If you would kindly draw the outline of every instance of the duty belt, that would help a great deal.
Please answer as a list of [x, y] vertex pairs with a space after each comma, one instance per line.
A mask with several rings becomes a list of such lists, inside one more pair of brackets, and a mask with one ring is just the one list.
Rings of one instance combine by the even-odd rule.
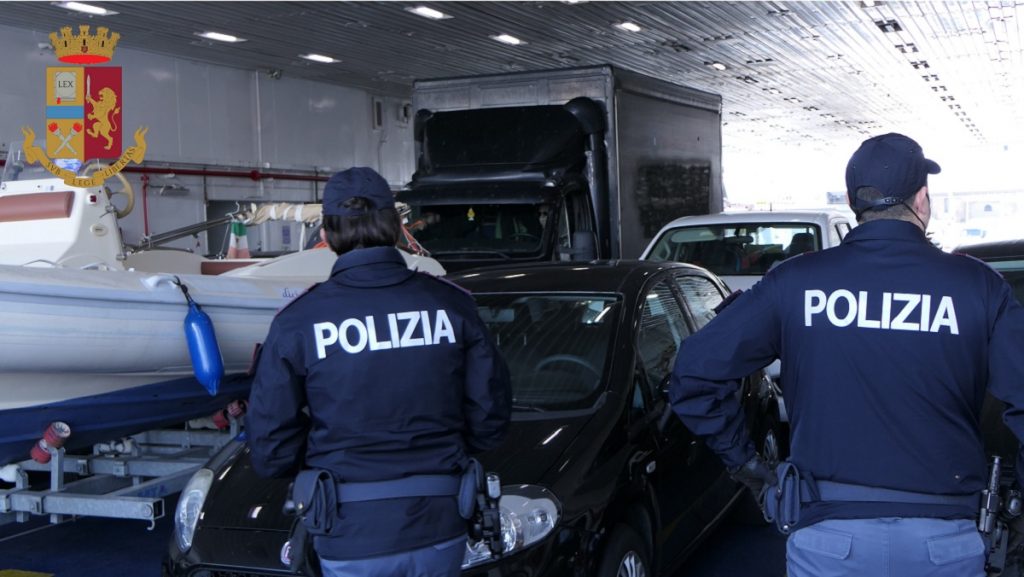
[[921, 493], [828, 481], [817, 481], [809, 476], [800, 474], [793, 463], [783, 461], [776, 470], [778, 484], [764, 488], [761, 497], [765, 519], [775, 523], [780, 532], [788, 535], [799, 523], [801, 504], [825, 501], [903, 503], [934, 505], [945, 505], [978, 508], [980, 501], [980, 494], [958, 495], [944, 495]]
[[464, 471], [458, 475], [430, 474], [417, 475], [395, 479], [369, 482], [338, 482], [330, 471], [319, 469], [304, 470], [298, 474], [290, 489], [290, 494], [285, 504], [285, 512], [299, 516], [310, 534], [317, 535], [330, 534], [338, 517], [338, 507], [346, 503], [365, 502], [390, 499], [416, 497], [455, 497], [460, 516], [467, 520], [472, 519], [480, 507], [479, 498], [485, 489], [483, 467], [476, 459], [469, 459]]
[[449, 475], [419, 475], [391, 480], [370, 482], [345, 482], [337, 483], [337, 500], [339, 504], [416, 496], [423, 497], [455, 496], [459, 493], [460, 483], [460, 477]]
[[944, 495], [920, 493], [883, 488], [872, 487], [828, 481], [816, 481], [820, 501], [846, 501], [924, 504], [962, 506], [974, 508], [980, 507], [980, 494], [956, 495]]

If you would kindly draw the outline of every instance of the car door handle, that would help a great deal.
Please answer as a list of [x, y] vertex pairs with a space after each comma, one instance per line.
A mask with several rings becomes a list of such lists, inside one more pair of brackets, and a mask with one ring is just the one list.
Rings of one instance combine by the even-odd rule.
[[700, 449], [699, 441], [695, 440], [692, 440], [688, 448], [686, 462], [688, 466], [692, 466], [696, 462]]

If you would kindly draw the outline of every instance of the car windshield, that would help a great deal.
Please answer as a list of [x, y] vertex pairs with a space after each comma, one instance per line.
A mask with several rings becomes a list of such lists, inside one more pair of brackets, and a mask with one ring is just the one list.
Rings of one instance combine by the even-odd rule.
[[614, 295], [551, 294], [547, 293], [509, 294], [474, 294], [481, 315], [510, 368], [515, 411], [544, 411], [582, 409], [590, 407], [604, 387], [606, 365], [619, 316], [619, 297]]
[[517, 253], [539, 253], [542, 249], [541, 243], [551, 206], [545, 203], [481, 204], [420, 205], [411, 207], [407, 228], [421, 245], [432, 253], [441, 256], [452, 253], [497, 253], [501, 256], [507, 256]]
[[1012, 288], [1017, 299], [1020, 303], [1024, 304], [1024, 260], [1004, 260], [1002, 261], [989, 261], [988, 264], [1001, 273]]
[[667, 230], [660, 238], [647, 256], [647, 260], [684, 262], [701, 266], [718, 275], [763, 275], [776, 263], [799, 254], [820, 250], [822, 245], [820, 229], [817, 225], [806, 223], [743, 223], [733, 224], [685, 226]]

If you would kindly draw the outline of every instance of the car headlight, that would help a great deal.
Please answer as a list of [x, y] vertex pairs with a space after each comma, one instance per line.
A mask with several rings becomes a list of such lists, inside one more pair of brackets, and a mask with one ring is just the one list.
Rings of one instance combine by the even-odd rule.
[[[550, 534], [557, 524], [560, 512], [560, 504], [553, 494], [544, 487], [533, 485], [504, 486], [499, 502], [501, 531], [504, 555], [518, 552], [540, 541]], [[463, 569], [484, 563], [493, 559], [491, 551], [483, 541], [467, 542], [467, 548], [462, 566]]]
[[187, 552], [191, 547], [196, 526], [200, 518], [205, 500], [212, 484], [214, 473], [211, 469], [201, 468], [191, 478], [181, 493], [175, 512], [175, 535], [177, 544], [181, 552]]

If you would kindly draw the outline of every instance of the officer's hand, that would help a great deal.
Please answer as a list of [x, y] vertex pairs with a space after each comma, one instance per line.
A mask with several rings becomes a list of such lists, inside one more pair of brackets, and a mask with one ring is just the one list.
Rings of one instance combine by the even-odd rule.
[[760, 498], [761, 492], [765, 486], [775, 486], [778, 481], [775, 473], [763, 460], [758, 454], [756, 454], [742, 466], [737, 469], [733, 469], [729, 471], [732, 478], [742, 483], [751, 490], [756, 498]]

